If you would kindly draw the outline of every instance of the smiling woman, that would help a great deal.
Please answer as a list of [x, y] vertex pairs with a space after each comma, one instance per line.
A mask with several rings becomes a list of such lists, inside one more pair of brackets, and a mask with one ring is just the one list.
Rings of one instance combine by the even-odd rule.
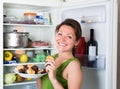
[[56, 33], [55, 42], [58, 52], [58, 54], [53, 55], [54, 59], [55, 60], [47, 61], [45, 65], [47, 65], [46, 68], [46, 70], [48, 74], [40, 78], [37, 78], [36, 81], [39, 89], [79, 89], [81, 88], [82, 76], [81, 67], [80, 63], [78, 59], [74, 57], [73, 50], [78, 44], [81, 37], [82, 32], [81, 29], [80, 24], [75, 20], [71, 19], [67, 19], [64, 21], [56, 27]]
[[77, 43], [76, 38], [74, 34], [74, 31], [72, 27], [65, 25], [63, 25], [58, 32], [57, 34], [56, 32], [56, 45], [58, 50], [60, 50], [60, 49], [64, 51], [68, 49], [66, 48], [67, 46], [69, 51], [70, 50], [73, 48], [75, 42], [76, 43]]

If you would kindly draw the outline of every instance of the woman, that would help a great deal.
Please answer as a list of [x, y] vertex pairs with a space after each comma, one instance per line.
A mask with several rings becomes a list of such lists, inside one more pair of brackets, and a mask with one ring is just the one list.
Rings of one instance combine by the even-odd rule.
[[72, 19], [67, 19], [64, 21], [56, 27], [56, 35], [55, 40], [56, 46], [58, 50], [58, 54], [55, 54], [54, 57], [55, 60], [54, 61], [50, 61], [46, 62], [46, 70], [48, 74], [40, 78], [36, 79], [37, 84], [38, 88], [39, 89], [80, 89], [81, 85], [82, 78], [82, 74], [81, 70], [80, 63], [77, 58], [74, 57], [73, 51], [75, 47], [76, 47], [79, 42], [80, 37], [81, 39], [81, 33], [82, 35], [80, 24], [76, 21]]

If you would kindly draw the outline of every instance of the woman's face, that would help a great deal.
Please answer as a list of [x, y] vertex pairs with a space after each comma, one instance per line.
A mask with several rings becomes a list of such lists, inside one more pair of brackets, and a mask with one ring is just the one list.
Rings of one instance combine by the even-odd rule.
[[67, 51], [71, 51], [72, 53], [72, 49], [78, 42], [77, 43], [76, 38], [74, 30], [72, 27], [66, 25], [62, 25], [59, 30], [56, 34], [56, 46], [58, 50], [59, 51], [63, 51], [63, 52]]

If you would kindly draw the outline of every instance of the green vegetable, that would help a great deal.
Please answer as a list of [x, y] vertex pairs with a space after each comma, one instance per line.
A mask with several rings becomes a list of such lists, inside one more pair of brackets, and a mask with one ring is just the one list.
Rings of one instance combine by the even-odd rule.
[[4, 83], [7, 84], [12, 84], [14, 81], [15, 83], [16, 77], [14, 73], [8, 73], [4, 75]]
[[36, 62], [40, 62], [40, 59], [34, 58], [33, 57], [33, 61]]
[[43, 54], [38, 53], [34, 59], [33, 57], [33, 61], [36, 62], [45, 62], [45, 55]]

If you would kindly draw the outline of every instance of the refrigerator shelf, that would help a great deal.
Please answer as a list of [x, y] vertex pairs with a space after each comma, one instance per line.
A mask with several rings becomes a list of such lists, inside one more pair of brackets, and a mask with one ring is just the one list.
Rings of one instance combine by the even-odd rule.
[[4, 66], [8, 67], [12, 66], [25, 65], [29, 64], [38, 65], [44, 65], [46, 63], [44, 62], [29, 62], [27, 63], [22, 63], [10, 64], [4, 64]]
[[[99, 54], [97, 55], [99, 56], [94, 57], [86, 55], [80, 54], [75, 54], [76, 57], [80, 60], [82, 68], [85, 69], [91, 69], [100, 70], [104, 70], [106, 65], [105, 59], [105, 55]], [[89, 58], [95, 58], [95, 61], [92, 62], [94, 64], [90, 65], [92, 64], [88, 64], [92, 61], [89, 61]]]
[[4, 50], [40, 50], [47, 49], [54, 50], [56, 48], [46, 48], [48, 47], [41, 48], [37, 47], [39, 48], [35, 47], [37, 48], [4, 48]]
[[19, 83], [7, 84], [4, 85], [5, 87], [10, 86], [14, 86], [21, 85], [34, 84], [36, 83], [35, 79], [33, 82], [33, 80], [31, 81], [24, 81]]
[[59, 1], [55, 2], [57, 1], [53, 2], [52, 1], [52, 5], [51, 2], [47, 1], [49, 2], [44, 1], [46, 2], [37, 1], [37, 2], [30, 0], [29, 2], [23, 1], [22, 2], [18, 0], [16, 1], [5, 0], [3, 2], [4, 4], [4, 8], [18, 8], [16, 9], [20, 8], [25, 9], [29, 8], [32, 9], [36, 9], [41, 8], [43, 10], [56, 8], [60, 6], [60, 1], [58, 2]]
[[28, 27], [32, 26], [39, 27], [55, 27], [55, 25], [51, 25], [50, 23], [50, 25], [46, 25], [34, 24], [20, 24], [8, 23], [3, 23], [4, 26], [24, 26]]
[[93, 67], [88, 67], [82, 66], [82, 69], [83, 71], [88, 70], [96, 70], [96, 71], [100, 70], [104, 70], [104, 68], [99, 68], [95, 67], [97, 68]]

